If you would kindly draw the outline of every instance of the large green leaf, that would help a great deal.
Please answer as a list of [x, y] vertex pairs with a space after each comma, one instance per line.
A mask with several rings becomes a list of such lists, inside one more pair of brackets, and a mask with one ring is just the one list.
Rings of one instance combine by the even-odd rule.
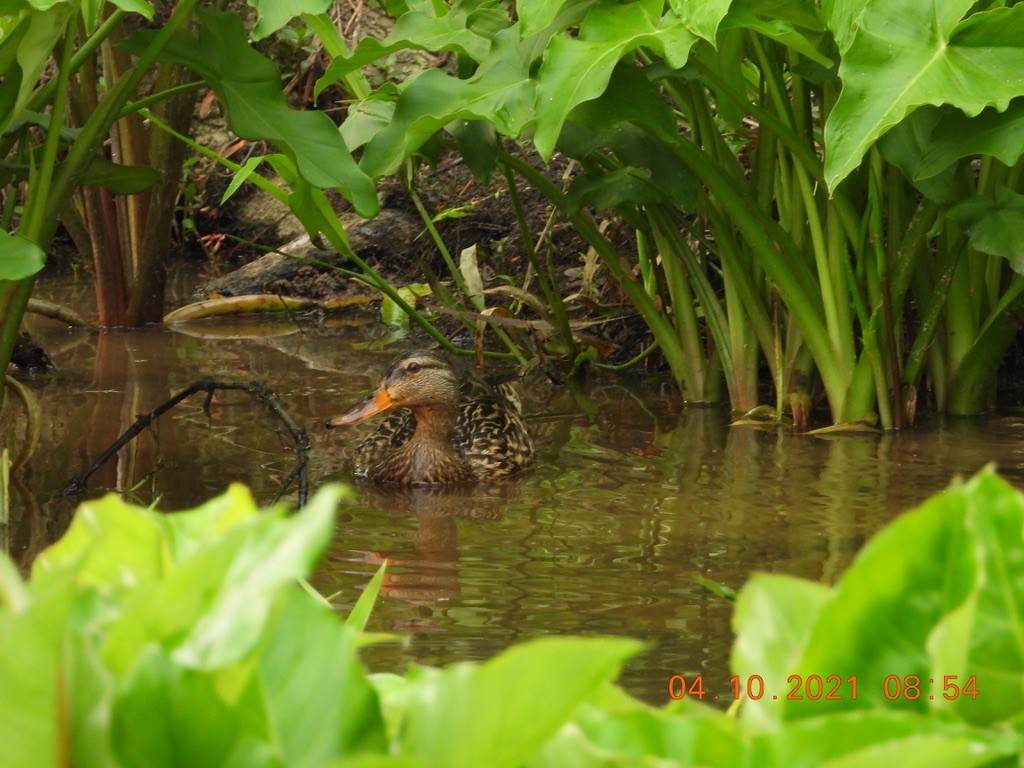
[[961, 687], [972, 676], [977, 675], [978, 696], [935, 697], [936, 706], [954, 710], [965, 720], [978, 724], [991, 725], [1020, 715], [1024, 710], [1024, 547], [1024, 496], [990, 471], [971, 480], [966, 491], [966, 527], [975, 540], [981, 566], [979, 584], [975, 599], [967, 605], [971, 612], [961, 618], [965, 632], [952, 632], [940, 637], [933, 637], [929, 649], [936, 661], [946, 662], [942, 668], [931, 673], [957, 675]]
[[733, 0], [669, 0], [669, 4], [676, 15], [692, 33], [715, 45], [719, 25], [733, 4]]
[[[859, 708], [890, 707], [926, 712], [935, 689], [927, 683], [933, 667], [927, 641], [946, 616], [966, 602], [979, 588], [978, 545], [964, 525], [966, 511], [988, 494], [987, 484], [1006, 485], [988, 474], [964, 484], [958, 483], [918, 508], [903, 515], [866, 545], [814, 618], [814, 624], [799, 662], [789, 670], [804, 679], [811, 675], [838, 675], [844, 682], [853, 676], [857, 683], [856, 699], [847, 683], [839, 700], [786, 699], [783, 703], [786, 716], [800, 717]], [[887, 697], [887, 679], [894, 675], [901, 683], [911, 674], [920, 678], [923, 695]], [[969, 669], [947, 669], [943, 674], [967, 676]], [[1018, 631], [1020, 627], [1006, 626], [1006, 631]], [[897, 690], [890, 679], [888, 692]]]
[[[185, 33], [175, 36], [161, 55], [164, 59], [185, 65], [200, 74], [215, 92], [227, 111], [232, 128], [242, 139], [271, 141], [292, 158], [303, 177], [319, 188], [336, 188], [351, 201], [361, 215], [374, 216], [380, 208], [372, 180], [357, 167], [337, 128], [326, 114], [314, 111], [297, 111], [289, 107], [281, 91], [281, 76], [274, 64], [250, 46], [244, 28], [236, 15], [200, 7], [196, 12], [202, 24], [197, 38]], [[124, 44], [129, 50], [138, 51], [152, 36], [147, 33], [137, 33]]]
[[577, 105], [598, 97], [605, 89], [620, 58], [643, 45], [657, 51], [671, 67], [679, 68], [686, 62], [690, 48], [697, 39], [672, 12], [661, 15], [662, 0], [642, 0], [626, 4], [605, 4], [594, 6], [581, 25], [578, 37], [560, 36], [552, 39], [544, 54], [543, 64], [538, 74], [535, 144], [542, 157], [550, 157], [565, 121]]
[[[122, 765], [145, 765], [154, 768], [175, 768], [186, 766], [194, 768], [214, 768], [231, 764], [233, 751], [246, 744], [245, 733], [251, 726], [245, 712], [231, 707], [217, 689], [217, 680], [207, 672], [189, 669], [177, 664], [163, 649], [150, 645], [143, 652], [112, 708], [111, 733], [116, 753]], [[279, 765], [276, 761], [252, 761], [249, 754], [251, 767]]]
[[15, 8], [5, 8], [0, 15], [0, 74], [4, 81], [0, 88], [0, 101], [10, 109], [0, 111], [0, 135], [5, 131], [30, 98], [46, 65], [50, 60], [57, 42], [63, 34], [74, 8], [71, 2], [46, 3], [46, 9], [29, 9], [29, 4], [14, 3]]
[[379, 701], [357, 656], [357, 632], [344, 625], [329, 607], [297, 588], [288, 594], [275, 611], [259, 654], [259, 677], [274, 741], [288, 766], [314, 766], [330, 758], [370, 751], [384, 751], [387, 743]]
[[[740, 28], [754, 31], [770, 39], [776, 40], [788, 48], [825, 67], [831, 67], [834, 63], [830, 57], [820, 51], [820, 47], [823, 37], [823, 29], [812, 14], [806, 14], [806, 3], [796, 2], [773, 4], [771, 8], [759, 9], [758, 5], [765, 5], [754, 0], [734, 0], [728, 14], [721, 22], [721, 30]], [[783, 11], [788, 6], [795, 11], [791, 20]], [[763, 17], [759, 11], [766, 11]]]
[[989, 107], [975, 117], [968, 117], [958, 110], [948, 109], [942, 110], [931, 133], [931, 140], [924, 148], [923, 156], [915, 169], [914, 179], [919, 180], [932, 178], [963, 158], [978, 155], [988, 155], [996, 158], [1008, 166], [1013, 166], [1024, 152], [1024, 99], [1019, 98], [1014, 100], [1006, 110], [1001, 112]]
[[66, 717], [58, 716], [58, 749], [61, 754], [76, 756], [75, 764], [87, 768], [118, 768], [119, 764], [113, 755], [109, 729], [109, 718], [114, 688], [114, 680], [102, 663], [94, 638], [85, 633], [69, 634], [64, 639], [61, 657], [60, 682], [67, 696]]
[[[316, 84], [315, 93], [319, 94], [325, 87], [340, 80], [353, 70], [402, 50], [411, 49], [434, 51], [451, 50], [460, 52], [477, 61], [484, 61], [491, 49], [491, 40], [469, 26], [471, 14], [479, 13], [471, 4], [462, 4], [441, 15], [431, 15], [416, 11], [402, 15], [383, 41], [370, 37], [363, 38], [353, 53], [345, 57], [336, 57]], [[504, 16], [507, 23], [507, 12]]]
[[367, 174], [374, 177], [394, 172], [406, 158], [417, 150], [440, 129], [455, 120], [488, 120], [504, 135], [516, 137], [532, 117], [534, 94], [534, 84], [529, 75], [530, 61], [524, 60], [516, 28], [509, 28], [497, 34], [494, 39], [495, 53], [484, 62], [474, 76], [466, 80], [455, 79], [436, 69], [427, 70], [405, 85], [400, 94], [391, 122], [368, 143], [359, 164]]
[[284, 510], [269, 511], [231, 527], [210, 544], [188, 555], [149, 589], [135, 590], [115, 623], [110, 627], [104, 648], [104, 661], [119, 672], [129, 667], [142, 648], [156, 642], [173, 651], [176, 661], [199, 668], [210, 668], [233, 662], [249, 653], [262, 634], [276, 589], [308, 574], [330, 541], [339, 488], [327, 486], [300, 512], [290, 519], [283, 519]]
[[42, 269], [45, 263], [46, 254], [37, 244], [22, 236], [9, 234], [0, 230], [0, 280], [19, 280], [34, 275]]
[[931, 200], [946, 205], [956, 202], [957, 190], [954, 179], [956, 169], [953, 158], [941, 167], [937, 166], [933, 158], [938, 143], [942, 143], [945, 130], [935, 130], [945, 112], [954, 111], [962, 116], [960, 112], [951, 107], [940, 107], [924, 106], [915, 111], [880, 138], [878, 145], [879, 151], [886, 160], [899, 168], [921, 193]]
[[789, 690], [786, 679], [806, 647], [816, 617], [830, 595], [828, 587], [809, 581], [775, 574], [755, 574], [746, 584], [737, 599], [733, 619], [733, 627], [736, 637], [733, 647], [730, 666], [742, 681], [741, 692], [745, 693], [748, 680], [760, 678], [766, 696], [745, 702], [743, 713], [745, 719], [756, 725], [761, 725], [779, 718], [783, 697], [777, 693]]
[[643, 647], [637, 641], [614, 638], [546, 638], [517, 646], [481, 665], [453, 664], [442, 671], [422, 670], [411, 680], [400, 735], [400, 753], [419, 756], [432, 766], [448, 768], [513, 768], [535, 753], [568, 718], [575, 708], [603, 683], [615, 677], [622, 662]]
[[697, 186], [692, 174], [670, 148], [679, 138], [675, 117], [655, 84], [649, 80], [644, 70], [629, 63], [615, 68], [607, 88], [598, 98], [581, 104], [574, 109], [559, 139], [559, 150], [584, 162], [594, 151], [610, 151], [624, 167], [610, 173], [593, 171], [574, 178], [568, 201], [571, 207], [590, 206], [603, 209], [626, 203], [668, 202], [684, 210], [691, 210], [696, 200]]
[[586, 0], [519, 0], [516, 4], [516, 11], [521, 23], [523, 38], [540, 32], [552, 24], [563, 10], [588, 4]]
[[252, 39], [260, 40], [283, 27], [293, 18], [307, 13], [314, 15], [324, 13], [329, 9], [332, 4], [331, 0], [247, 0], [247, 4], [256, 8], [259, 14], [257, 23], [252, 32]]
[[89, 165], [82, 180], [83, 184], [101, 186], [118, 195], [126, 195], [137, 194], [151, 187], [160, 181], [160, 175], [158, 171], [150, 166], [140, 165], [127, 165], [114, 163], [98, 156]]
[[826, 122], [825, 133], [826, 158], [825, 171], [827, 183], [832, 190], [854, 169], [873, 142], [915, 108], [924, 104], [952, 104], [972, 116], [991, 106], [1003, 111], [1013, 98], [1024, 93], [1024, 4], [978, 12], [963, 19], [964, 13], [975, 4], [970, 0], [944, 0], [923, 4], [916, 0], [880, 0], [867, 4], [859, 18], [859, 28], [839, 65], [843, 90]]
[[[748, 744], [737, 719], [711, 707], [684, 699], [672, 707], [659, 710], [614, 702], [598, 702], [599, 706], [584, 705], [574, 721], [588, 741], [604, 755], [615, 755], [624, 759], [621, 765], [628, 767], [649, 765], [654, 768], [665, 764], [660, 760], [671, 759], [670, 765], [719, 766], [723, 768], [750, 764], [747, 760]], [[574, 733], [569, 729], [564, 729], [560, 736]]]
[[950, 219], [957, 222], [968, 234], [972, 246], [980, 252], [1006, 258], [1015, 272], [1024, 275], [1024, 238], [1020, 237], [1024, 229], [1024, 196], [1000, 185], [992, 195], [977, 195], [958, 204], [949, 210], [948, 215]]
[[905, 712], [889, 711], [871, 711], [828, 714], [792, 723], [754, 738], [749, 765], [761, 768], [805, 768], [869, 766], [910, 766], [954, 768], [993, 764], [999, 759], [1018, 754], [1022, 744], [1021, 736], [1010, 731], [985, 731], [946, 721]]
[[69, 585], [34, 601], [30, 606], [16, 613], [9, 610], [0, 611], [0, 737], [4, 768], [35, 768], [56, 764], [58, 739], [57, 694], [58, 667], [67, 619], [76, 604], [75, 590]]
[[95, 587], [111, 591], [136, 589], [154, 583], [161, 575], [167, 563], [166, 537], [155, 515], [140, 514], [138, 508], [127, 504], [111, 493], [102, 500], [82, 503], [69, 529], [61, 539], [41, 554], [33, 564], [32, 583], [35, 592], [43, 593], [52, 588], [61, 588], [71, 578], [82, 587]]

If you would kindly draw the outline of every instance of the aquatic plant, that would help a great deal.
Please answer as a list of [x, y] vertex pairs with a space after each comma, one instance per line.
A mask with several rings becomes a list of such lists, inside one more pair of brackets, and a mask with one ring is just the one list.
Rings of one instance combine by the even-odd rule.
[[335, 503], [346, 491], [328, 486], [294, 516], [281, 507], [259, 511], [250, 495], [238, 486], [194, 510], [170, 515], [125, 504], [113, 496], [83, 504], [65, 536], [37, 558], [28, 581], [0, 554], [0, 732], [5, 768], [79, 764], [181, 766], [509, 766], [789, 766], [926, 764], [953, 767], [1016, 764], [1024, 755], [1021, 731], [1024, 614], [1024, 496], [988, 470], [939, 494], [874, 536], [834, 587], [776, 574], [753, 575], [736, 602], [733, 670], [667, 678], [663, 707], [634, 700], [612, 684], [623, 661], [643, 651], [643, 643], [625, 638], [545, 638], [520, 644], [483, 663], [456, 663], [442, 669], [414, 667], [404, 675], [367, 673], [357, 649], [375, 638], [363, 634], [383, 572], [369, 584], [344, 621], [301, 580], [310, 573], [333, 536]]
[[[0, 19], [0, 193], [0, 370], [6, 369], [25, 308], [57, 227], [63, 221], [72, 231], [83, 228], [71, 202], [79, 192], [90, 224], [103, 323], [114, 325], [147, 318], [142, 309], [153, 297], [152, 271], [161, 268], [142, 241], [143, 206], [133, 201], [129, 241], [140, 246], [132, 259], [101, 234], [97, 223], [112, 224], [114, 202], [109, 194], [82, 190], [97, 185], [118, 196], [146, 191], [161, 175], [145, 164], [169, 150], [154, 136], [153, 156], [144, 148], [136, 122], [140, 114], [172, 132], [177, 121], [162, 111], [163, 102], [204, 85], [215, 91], [236, 134], [247, 139], [273, 142], [293, 168], [289, 195], [305, 200], [306, 222], [315, 215], [316, 193], [322, 188], [339, 188], [361, 214], [372, 216], [379, 207], [373, 183], [356, 165], [331, 120], [321, 112], [291, 110], [281, 93], [280, 74], [273, 63], [250, 47], [249, 35], [236, 15], [200, 5], [199, 0], [180, 0], [158, 24], [126, 34], [128, 18], [136, 28], [155, 19], [152, 4], [137, 0], [83, 4], [66, 0], [44, 3], [16, 0]], [[303, 9], [300, 3], [289, 5], [290, 15], [280, 16], [280, 3], [255, 2], [261, 16], [253, 35], [268, 34]], [[182, 84], [162, 66], [146, 94], [139, 87], [158, 63], [191, 70], [202, 80]], [[123, 164], [112, 162], [101, 146], [115, 130]], [[180, 173], [170, 161], [157, 164], [171, 188], [176, 188]], [[153, 218], [174, 209], [165, 189], [162, 203], [154, 196]], [[94, 54], [103, 48], [109, 65], [102, 78], [95, 71]]]
[[[1014, 318], [1024, 302], [1019, 243], [1007, 235], [1018, 216], [1023, 148], [1017, 138], [1023, 55], [1020, 6], [976, 5], [964, 0], [923, 9], [918, 2], [665, 2], [477, 2], [409, 2], [386, 40], [364, 40], [352, 54], [335, 58], [319, 88], [407, 47], [445, 51], [457, 60], [457, 75], [430, 69], [402, 85], [386, 84], [352, 106], [342, 129], [350, 146], [363, 148], [360, 165], [372, 178], [397, 171], [408, 158], [442, 140], [460, 149], [480, 176], [500, 167], [529, 178], [579, 231], [646, 320], [687, 401], [717, 401], [724, 385], [734, 410], [757, 405], [759, 366], [768, 365], [780, 413], [791, 397], [806, 397], [819, 379], [835, 423], [878, 419], [887, 428], [913, 422], [920, 390], [930, 390], [940, 411], [977, 414], [990, 400], [995, 371], [1019, 324]], [[544, 159], [557, 150], [577, 160], [582, 169], [567, 194], [503, 147], [499, 137], [529, 139]], [[593, 212], [612, 211], [635, 232], [636, 256], [628, 263], [594, 224]]]

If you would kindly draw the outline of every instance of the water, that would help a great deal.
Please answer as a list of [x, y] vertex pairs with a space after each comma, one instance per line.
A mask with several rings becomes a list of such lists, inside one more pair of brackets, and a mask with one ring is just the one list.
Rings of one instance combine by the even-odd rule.
[[[576, 393], [534, 381], [524, 404], [538, 450], [537, 466], [518, 480], [494, 486], [446, 491], [385, 492], [364, 486], [340, 509], [335, 540], [313, 583], [345, 612], [382, 561], [391, 563], [369, 629], [396, 633], [396, 639], [365, 650], [371, 669], [400, 671], [412, 662], [432, 664], [489, 657], [511, 643], [546, 634], [626, 634], [647, 640], [651, 650], [627, 667], [622, 680], [630, 691], [658, 704], [665, 701], [670, 676], [702, 674], [711, 693], [728, 692], [731, 604], [703, 585], [702, 579], [739, 589], [753, 571], [773, 571], [833, 583], [870, 535], [901, 511], [993, 460], [1017, 486], [1024, 486], [1024, 420], [1011, 414], [922, 426], [904, 434], [813, 438], [729, 425], [725, 410], [681, 408], [655, 384], [641, 390], [605, 380]], [[314, 487], [328, 480], [349, 480], [343, 449], [362, 432], [323, 429], [326, 417], [342, 412], [365, 393], [398, 349], [375, 351], [358, 348], [376, 333], [367, 316], [353, 315], [319, 323], [227, 321], [193, 326], [186, 333], [161, 329], [94, 335], [36, 321], [34, 331], [62, 368], [60, 376], [31, 382], [47, 414], [41, 446], [14, 497], [14, 524], [4, 543], [23, 567], [67, 525], [72, 508], [58, 496], [60, 488], [142, 414], [198, 378], [255, 379], [271, 385], [290, 414], [308, 429], [313, 446], [309, 473]], [[201, 393], [174, 410], [88, 482], [90, 497], [117, 487], [144, 504], [157, 497], [163, 510], [186, 508], [222, 491], [228, 481], [246, 482], [264, 504], [275, 500], [295, 456], [261, 408], [239, 392], [216, 393], [207, 416]]]

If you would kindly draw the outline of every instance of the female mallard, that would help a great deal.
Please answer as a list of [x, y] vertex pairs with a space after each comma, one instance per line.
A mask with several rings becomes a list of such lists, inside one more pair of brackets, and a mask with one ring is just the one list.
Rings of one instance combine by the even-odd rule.
[[327, 422], [327, 428], [357, 424], [374, 415], [398, 409], [357, 446], [354, 456], [355, 472], [376, 482], [412, 486], [466, 483], [508, 476], [525, 467], [533, 458], [532, 442], [515, 405], [500, 396], [462, 392], [453, 367], [443, 355], [429, 351], [415, 351], [402, 356], [389, 367], [375, 392], [350, 412]]

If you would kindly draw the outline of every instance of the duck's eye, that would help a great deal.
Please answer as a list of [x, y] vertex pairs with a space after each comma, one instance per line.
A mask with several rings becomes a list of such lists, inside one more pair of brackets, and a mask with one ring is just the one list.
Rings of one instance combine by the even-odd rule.
[[410, 373], [414, 373], [420, 370], [421, 367], [419, 363], [415, 362], [410, 362], [406, 367], [406, 371]]

